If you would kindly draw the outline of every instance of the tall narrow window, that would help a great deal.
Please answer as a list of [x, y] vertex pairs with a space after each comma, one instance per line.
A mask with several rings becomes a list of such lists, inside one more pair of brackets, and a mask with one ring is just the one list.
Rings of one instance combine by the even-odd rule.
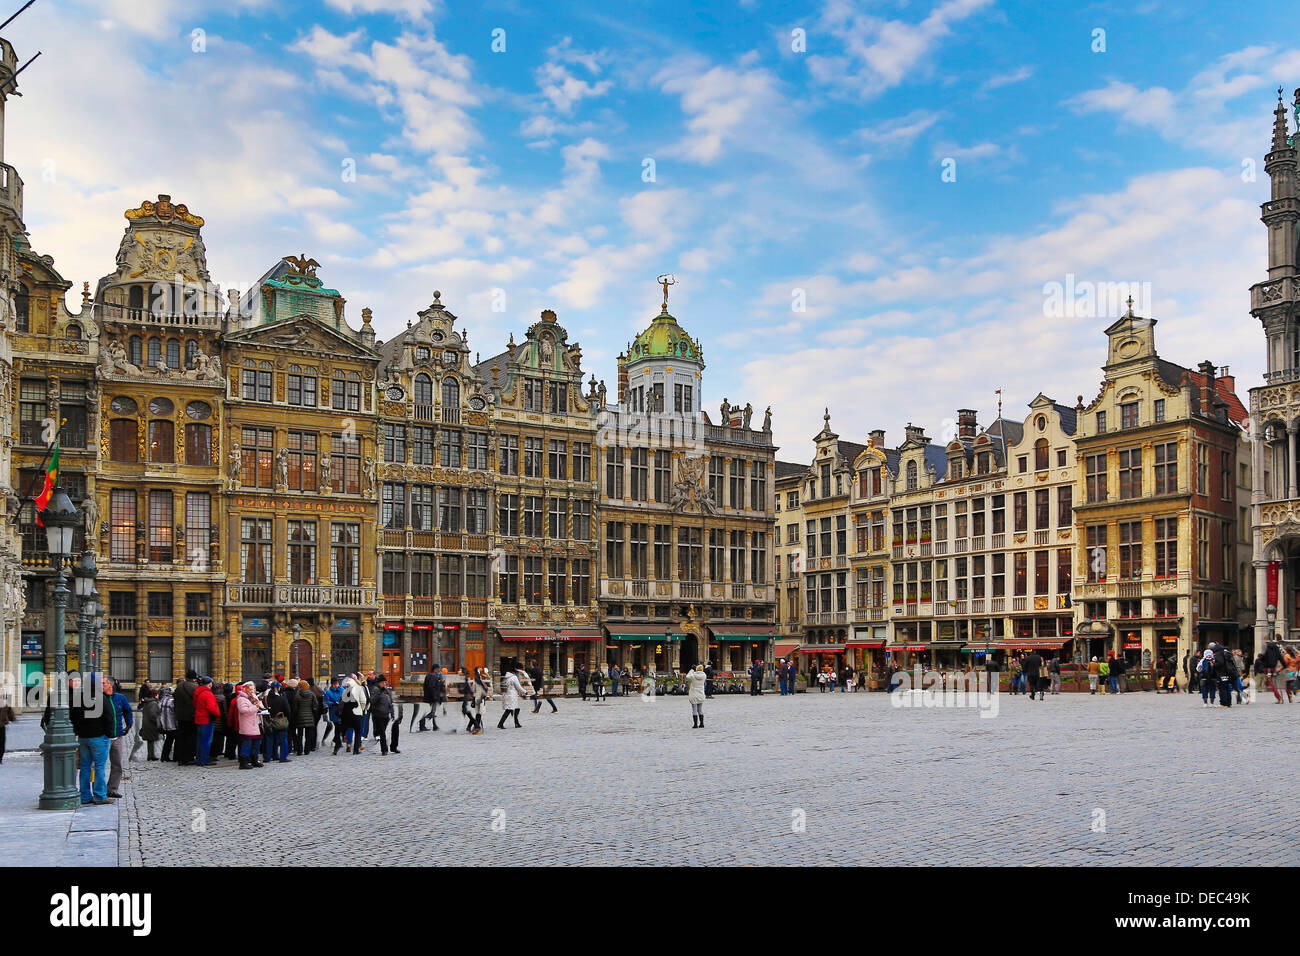
[[316, 572], [316, 523], [311, 521], [289, 520], [287, 524], [288, 546], [288, 568], [291, 584], [304, 585], [312, 585], [317, 583]]
[[212, 433], [211, 426], [200, 423], [185, 423], [185, 457], [187, 465], [200, 466], [208, 466], [212, 464]]
[[359, 585], [360, 565], [360, 525], [355, 523], [331, 523], [331, 580], [334, 585], [355, 586]]
[[169, 563], [174, 560], [173, 543], [173, 496], [171, 491], [154, 490], [149, 493], [149, 561]]
[[137, 511], [137, 492], [129, 489], [113, 489], [110, 495], [110, 553], [113, 561], [131, 561], [135, 559]]
[[211, 530], [211, 498], [208, 492], [187, 492], [185, 499], [186, 518], [185, 528], [186, 561], [191, 571], [205, 571], [209, 569], [209, 550]]

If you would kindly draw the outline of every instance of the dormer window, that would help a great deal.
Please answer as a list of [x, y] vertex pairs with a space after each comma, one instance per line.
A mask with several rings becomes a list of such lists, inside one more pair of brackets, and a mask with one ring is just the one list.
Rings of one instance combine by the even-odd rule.
[[425, 346], [417, 346], [414, 351], [414, 357], [416, 361], [428, 361], [431, 357], [431, 350]]

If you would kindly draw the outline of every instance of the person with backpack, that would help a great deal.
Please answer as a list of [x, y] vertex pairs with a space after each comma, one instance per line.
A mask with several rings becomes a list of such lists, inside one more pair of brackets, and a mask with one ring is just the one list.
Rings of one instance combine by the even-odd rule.
[[1238, 671], [1232, 654], [1221, 644], [1215, 642], [1210, 645], [1213, 655], [1214, 670], [1213, 672], [1215, 688], [1217, 688], [1220, 707], [1230, 708], [1233, 702], [1232, 695]]
[[1204, 707], [1218, 706], [1213, 698], [1216, 691], [1216, 687], [1213, 674], [1214, 668], [1214, 651], [1207, 648], [1202, 654], [1196, 670], [1199, 682]]
[[597, 666], [593, 668], [590, 676], [591, 686], [597, 702], [602, 701], [605, 697], [603, 688], [605, 680], [605, 676], [600, 667]]
[[1021, 659], [1020, 663], [1028, 691], [1030, 700], [1034, 700], [1037, 692], [1038, 699], [1042, 699], [1041, 689], [1038, 682], [1039, 674], [1042, 664], [1042, 658], [1036, 651], [1032, 650]]
[[369, 712], [369, 695], [363, 681], [355, 673], [345, 678], [342, 685], [341, 705], [339, 711], [342, 734], [336, 732], [333, 755], [336, 755], [346, 739], [348, 752], [356, 756], [364, 750], [362, 724], [363, 715]]
[[319, 712], [317, 699], [306, 682], [300, 682], [292, 703], [292, 720], [293, 748], [295, 755], [306, 756], [317, 748], [317, 737], [316, 724]]
[[1102, 679], [1102, 683], [1103, 693], [1110, 693], [1112, 694], [1117, 692], [1115, 678], [1112, 671], [1113, 665], [1115, 659], [1113, 653], [1105, 661], [1100, 662], [1099, 674]]
[[159, 699], [151, 686], [139, 702], [140, 715], [138, 735], [134, 741], [128, 762], [136, 759], [136, 752], [143, 743], [147, 745], [146, 761], [157, 761], [156, 744], [162, 736], [161, 725], [161, 709]]
[[[424, 732], [428, 730], [426, 723], [432, 721], [432, 730], [436, 732], [438, 728], [436, 720], [438, 706], [446, 699], [446, 683], [443, 671], [437, 667], [432, 667], [429, 673], [425, 676], [422, 689], [422, 700], [429, 708], [429, 716], [420, 718], [417, 732]], [[416, 703], [412, 717], [413, 723], [415, 719], [415, 714], [419, 712], [419, 705]]]

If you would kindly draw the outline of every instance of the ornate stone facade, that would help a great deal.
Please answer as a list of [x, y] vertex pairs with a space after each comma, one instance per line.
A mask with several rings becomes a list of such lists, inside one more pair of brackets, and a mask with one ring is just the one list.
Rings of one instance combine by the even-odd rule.
[[503, 657], [536, 661], [546, 673], [572, 673], [578, 666], [599, 662], [603, 636], [597, 627], [596, 462], [596, 383], [584, 395], [581, 346], [571, 342], [553, 311], [545, 309], [517, 345], [512, 334], [506, 351], [476, 365], [475, 372], [489, 393], [495, 455], [491, 462], [497, 511], [494, 568], [496, 586], [492, 604], [489, 655], [494, 662]]

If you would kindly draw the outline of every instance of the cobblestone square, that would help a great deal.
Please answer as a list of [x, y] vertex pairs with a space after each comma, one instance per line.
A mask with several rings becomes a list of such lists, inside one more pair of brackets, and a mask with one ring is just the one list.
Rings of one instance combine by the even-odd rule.
[[438, 733], [402, 734], [400, 756], [381, 756], [377, 744], [359, 755], [321, 753], [245, 773], [226, 761], [209, 770], [136, 762], [126, 795], [131, 863], [135, 865], [322, 862], [349, 857], [416, 865], [488, 860], [528, 864], [656, 864], [1209, 865], [1221, 862], [1224, 827], [1240, 835], [1249, 863], [1295, 865], [1300, 857], [1292, 842], [1258, 838], [1281, 832], [1282, 813], [1300, 798], [1300, 784], [1266, 741], [1288, 741], [1300, 711], [1265, 700], [1232, 709], [1202, 709], [1199, 696], [1063, 694], [1040, 702], [1001, 694], [997, 717], [983, 719], [976, 709], [894, 708], [886, 694], [719, 696], [706, 704], [706, 728], [694, 731], [684, 698], [620, 698], [601, 704], [561, 700], [559, 713], [522, 714], [523, 729], [496, 730], [499, 706], [486, 710], [484, 735], [466, 736], [453, 703]]

